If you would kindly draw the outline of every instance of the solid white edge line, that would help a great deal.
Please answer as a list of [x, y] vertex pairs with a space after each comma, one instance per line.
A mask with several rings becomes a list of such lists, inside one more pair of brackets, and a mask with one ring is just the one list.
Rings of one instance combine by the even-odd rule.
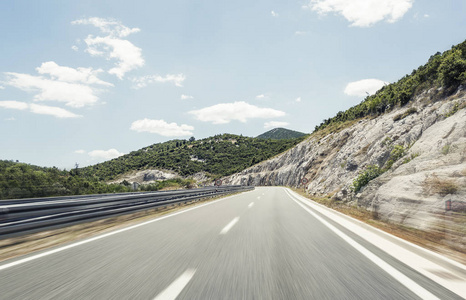
[[248, 208], [251, 208], [254, 204], [254, 202], [251, 202], [248, 206]]
[[[391, 241], [388, 233], [381, 233], [379, 230], [372, 232], [373, 227], [340, 213], [335, 212], [335, 211], [308, 199], [288, 189], [286, 191], [291, 194], [302, 203], [330, 219], [336, 222], [344, 228], [354, 233], [365, 240], [416, 271], [435, 282], [461, 297], [466, 298], [466, 277], [462, 274], [457, 272], [450, 267], [448, 268], [436, 262], [432, 261], [428, 257], [424, 257], [425, 252], [420, 255], [405, 247], [410, 244], [400, 245], [395, 241]], [[451, 274], [456, 278], [443, 276], [439, 274]]]
[[[466, 271], [466, 266], [456, 261], [444, 256], [440, 254], [424, 248], [420, 246], [398, 237], [390, 234], [378, 228], [368, 225], [362, 221], [358, 220], [338, 211], [331, 209], [331, 212], [351, 221], [351, 222], [355, 222], [364, 226], [370, 226], [371, 230], [376, 231], [384, 236], [394, 239], [404, 244], [415, 248], [423, 252], [428, 255], [435, 256], [435, 257], [444, 261], [456, 267]], [[328, 210], [329, 208], [319, 203], [312, 201], [312, 204], [323, 208]], [[297, 194], [293, 191], [287, 190], [295, 196], [303, 197], [301, 195]], [[305, 198], [307, 202], [310, 199]]]
[[133, 229], [155, 222], [175, 216], [184, 213], [209, 205], [232, 198], [239, 195], [233, 195], [203, 204], [190, 208], [177, 212], [172, 213], [155, 219], [134, 225], [97, 236], [78, 242], [41, 253], [20, 259], [6, 264], [0, 265], [0, 271], [15, 266], [37, 259], [69, 249], [78, 246], [94, 241], [110, 236]]
[[296, 200], [296, 198], [291, 194], [286, 191], [288, 195], [295, 202], [315, 218], [331, 230], [350, 245], [386, 272], [399, 282], [404, 286], [410, 290], [422, 299], [440, 299], [419, 285], [411, 279], [396, 269], [374, 254], [365, 248], [328, 222], [302, 204], [300, 199]]
[[232, 221], [227, 224], [221, 231], [220, 234], [224, 235], [224, 234], [228, 233], [229, 230], [238, 222], [239, 218], [240, 217], [235, 217]]
[[153, 299], [155, 300], [175, 300], [176, 298], [193, 277], [196, 271], [195, 269], [188, 269], [171, 284], [164, 290], [158, 295]]

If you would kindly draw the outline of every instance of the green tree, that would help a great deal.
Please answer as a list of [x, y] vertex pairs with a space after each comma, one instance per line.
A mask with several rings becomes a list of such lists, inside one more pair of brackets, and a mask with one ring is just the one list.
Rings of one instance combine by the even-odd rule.
[[461, 49], [457, 49], [449, 53], [445, 54], [445, 56], [439, 67], [439, 78], [443, 85], [448, 86], [452, 86], [450, 85], [456, 86], [466, 79], [466, 60], [463, 58]]

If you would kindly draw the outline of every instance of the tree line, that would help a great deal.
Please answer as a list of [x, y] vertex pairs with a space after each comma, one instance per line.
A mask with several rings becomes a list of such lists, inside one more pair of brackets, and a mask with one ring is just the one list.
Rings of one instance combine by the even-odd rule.
[[448, 95], [455, 91], [461, 84], [466, 82], [466, 41], [463, 42], [442, 53], [438, 52], [430, 57], [426, 64], [413, 71], [396, 82], [383, 87], [373, 95], [367, 97], [359, 104], [345, 111], [340, 111], [334, 117], [324, 120], [320, 125], [316, 126], [314, 132], [324, 129], [330, 125], [358, 119], [368, 116], [377, 116], [398, 106], [403, 106], [410, 102], [417, 95], [428, 89], [434, 88], [436, 89], [441, 88], [438, 96], [443, 96]]

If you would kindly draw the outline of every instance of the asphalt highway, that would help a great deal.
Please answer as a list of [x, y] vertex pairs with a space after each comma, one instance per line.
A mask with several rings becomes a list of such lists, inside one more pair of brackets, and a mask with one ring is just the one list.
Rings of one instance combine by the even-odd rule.
[[256, 188], [256, 190], [218, 200], [171, 214], [131, 227], [4, 262], [0, 264], [0, 299], [285, 299], [462, 299], [461, 297], [419, 273], [330, 219], [293, 198], [284, 188]]

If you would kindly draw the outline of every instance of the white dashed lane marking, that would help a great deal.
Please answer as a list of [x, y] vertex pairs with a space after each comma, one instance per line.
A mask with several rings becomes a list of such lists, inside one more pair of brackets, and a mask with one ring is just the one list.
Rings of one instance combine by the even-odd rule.
[[239, 218], [240, 217], [236, 217], [221, 230], [220, 234], [223, 235], [227, 233], [228, 233], [229, 230], [238, 222]]

